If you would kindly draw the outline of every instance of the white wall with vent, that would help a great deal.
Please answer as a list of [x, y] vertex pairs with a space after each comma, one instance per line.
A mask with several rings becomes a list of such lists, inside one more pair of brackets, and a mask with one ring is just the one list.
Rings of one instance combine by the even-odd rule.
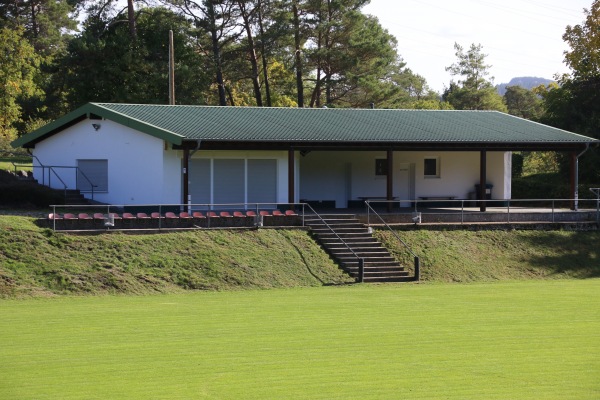
[[[164, 141], [108, 120], [92, 120], [86, 119], [36, 144], [33, 153], [46, 168], [40, 168], [38, 162], [34, 158], [34, 177], [40, 182], [58, 189], [63, 189], [64, 185], [47, 167], [51, 167], [71, 190], [77, 187], [75, 169], [65, 167], [76, 167], [79, 160], [107, 160], [108, 190], [94, 193], [94, 200], [105, 203], [116, 204], [140, 204], [179, 203], [181, 197], [180, 158], [172, 151], [166, 151]], [[84, 192], [86, 198], [91, 198], [91, 192]]]

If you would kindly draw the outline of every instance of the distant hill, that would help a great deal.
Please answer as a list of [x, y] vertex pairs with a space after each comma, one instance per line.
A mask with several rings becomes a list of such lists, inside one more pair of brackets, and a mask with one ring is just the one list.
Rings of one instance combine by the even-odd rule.
[[505, 94], [507, 86], [520, 86], [526, 89], [531, 89], [542, 84], [546, 85], [555, 81], [548, 79], [536, 77], [517, 77], [512, 79], [509, 83], [502, 83], [496, 86], [498, 93], [503, 96]]

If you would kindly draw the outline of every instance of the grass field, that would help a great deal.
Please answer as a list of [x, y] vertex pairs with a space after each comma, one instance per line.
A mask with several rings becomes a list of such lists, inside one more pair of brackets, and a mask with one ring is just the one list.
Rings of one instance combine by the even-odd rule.
[[17, 169], [19, 170], [32, 171], [32, 161], [31, 157], [26, 157], [22, 156], [20, 157], [0, 157], [0, 170], [14, 171], [15, 167], [13, 163], [17, 164]]
[[358, 285], [316, 288], [209, 292], [146, 296], [108, 296], [0, 301], [0, 398], [9, 399], [426, 399], [599, 399], [600, 391], [600, 279], [461, 284]]

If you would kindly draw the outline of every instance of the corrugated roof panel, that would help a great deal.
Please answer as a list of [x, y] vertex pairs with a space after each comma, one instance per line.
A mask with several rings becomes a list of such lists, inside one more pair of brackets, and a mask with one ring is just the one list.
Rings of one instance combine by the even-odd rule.
[[376, 142], [447, 143], [585, 143], [599, 142], [594, 139], [494, 111], [393, 110], [387, 109], [333, 109], [238, 107], [146, 105], [132, 104], [90, 103], [60, 119], [19, 139], [17, 145], [26, 145], [42, 139], [79, 114], [92, 112], [147, 133], [175, 143], [180, 143], [182, 139], [228, 141], [321, 142]]
[[362, 109], [309, 109], [287, 108], [185, 106], [140, 105], [122, 104], [97, 104], [98, 106], [190, 139], [237, 141], [359, 141], [456, 142], [589, 142], [590, 138], [494, 111], [465, 111]]

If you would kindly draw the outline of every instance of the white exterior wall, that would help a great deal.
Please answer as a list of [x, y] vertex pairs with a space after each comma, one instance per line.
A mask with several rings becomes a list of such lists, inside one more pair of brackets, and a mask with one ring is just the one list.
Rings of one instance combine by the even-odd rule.
[[[65, 166], [76, 167], [78, 159], [108, 159], [108, 193], [94, 193], [94, 200], [112, 204], [155, 204], [169, 202], [176, 198], [178, 204], [181, 190], [179, 167], [172, 177], [174, 158], [166, 155], [163, 140], [136, 131], [132, 129], [108, 120], [84, 120], [36, 144], [33, 153], [44, 166]], [[57, 172], [71, 190], [76, 187], [76, 176], [75, 169], [66, 169], [56, 168]], [[42, 178], [42, 168], [34, 168], [34, 177], [40, 182], [48, 183], [48, 176]], [[65, 187], [52, 175], [50, 181], [52, 187], [61, 189]], [[101, 124], [101, 128], [96, 131], [91, 124]], [[177, 181], [177, 184], [163, 185], [167, 181]], [[163, 168], [168, 161], [168, 168]], [[92, 196], [88, 193], [84, 193], [88, 197]], [[162, 182], [164, 189], [160, 189]]]
[[[387, 176], [375, 176], [375, 159], [387, 159], [387, 152], [325, 152], [314, 151], [300, 158], [300, 198], [307, 200], [334, 200], [337, 207], [346, 207], [348, 200], [359, 200], [359, 197], [376, 196], [386, 196]], [[394, 197], [410, 200], [423, 196], [454, 196], [458, 199], [468, 199], [470, 193], [475, 191], [474, 185], [479, 183], [480, 173], [480, 152], [394, 152]], [[509, 152], [487, 152], [487, 182], [494, 185], [492, 193], [494, 199], [510, 199], [511, 157]], [[424, 161], [425, 157], [437, 157], [440, 165], [440, 178], [424, 177]]]
[[[101, 202], [116, 204], [179, 204], [182, 200], [182, 152], [165, 148], [164, 141], [108, 120], [84, 120], [36, 144], [33, 152], [43, 165], [76, 167], [78, 159], [108, 159], [108, 193], [95, 193], [94, 199]], [[386, 196], [386, 176], [375, 176], [375, 159], [386, 159], [386, 152], [362, 151], [314, 151], [302, 156], [296, 151], [295, 182], [295, 203], [301, 200], [334, 200], [337, 207], [346, 207], [349, 200], [357, 200], [364, 196]], [[454, 196], [459, 199], [467, 199], [474, 190], [474, 184], [479, 182], [479, 151], [469, 152], [394, 152], [394, 197], [409, 200], [424, 196]], [[277, 202], [288, 203], [288, 151], [204, 151], [200, 149], [193, 155], [193, 159], [275, 159], [277, 166]], [[494, 185], [493, 199], [509, 199], [511, 195], [511, 152], [487, 152], [487, 182]], [[425, 157], [438, 157], [440, 165], [440, 178], [425, 178], [423, 171], [423, 161]], [[55, 169], [70, 188], [75, 188], [76, 169]], [[42, 168], [34, 168], [34, 176], [38, 181], [48, 183], [48, 177], [42, 177]], [[59, 180], [51, 176], [52, 187], [63, 188]], [[92, 123], [102, 125], [97, 131], [92, 127]]]
[[169, 150], [163, 152], [162, 158], [163, 162], [163, 172], [162, 199], [162, 204], [180, 204], [182, 201], [183, 190], [182, 173], [182, 164], [183, 152], [181, 151]]

